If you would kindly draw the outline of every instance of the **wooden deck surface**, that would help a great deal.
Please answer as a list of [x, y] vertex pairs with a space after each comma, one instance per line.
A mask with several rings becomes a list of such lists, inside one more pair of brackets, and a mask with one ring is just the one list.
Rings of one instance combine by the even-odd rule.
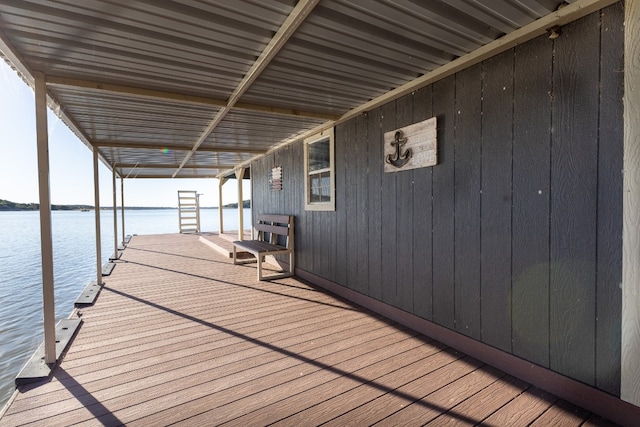
[[60, 366], [49, 382], [22, 387], [0, 422], [0, 426], [31, 425], [127, 425], [131, 426], [184, 425], [281, 425], [285, 426], [330, 425], [384, 425], [591, 426], [611, 424], [506, 374], [293, 278], [257, 283], [254, 264], [233, 266], [232, 262], [200, 241], [197, 235], [134, 236], [104, 287], [95, 305], [81, 310], [84, 323]]

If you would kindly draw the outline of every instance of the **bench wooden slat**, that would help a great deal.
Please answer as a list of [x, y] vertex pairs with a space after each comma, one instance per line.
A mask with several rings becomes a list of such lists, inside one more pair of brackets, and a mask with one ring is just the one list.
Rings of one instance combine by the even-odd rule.
[[286, 247], [278, 245], [270, 244], [265, 242], [254, 240], [248, 240], [244, 241], [236, 241], [232, 242], [237, 246], [247, 250], [265, 252], [280, 251], [284, 251], [288, 250]]
[[256, 230], [275, 234], [284, 236], [288, 236], [289, 232], [289, 227], [287, 226], [279, 226], [266, 224], [262, 223], [257, 223], [254, 228], [256, 229]]
[[262, 221], [281, 224], [290, 224], [290, 216], [286, 215], [263, 214], [261, 214], [259, 215], [258, 216], [258, 221]]

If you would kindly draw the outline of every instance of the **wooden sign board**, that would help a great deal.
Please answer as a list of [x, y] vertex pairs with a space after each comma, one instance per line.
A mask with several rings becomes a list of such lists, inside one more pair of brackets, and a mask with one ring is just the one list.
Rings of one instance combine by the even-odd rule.
[[278, 191], [282, 190], [282, 166], [278, 166], [271, 169], [268, 180], [270, 189], [273, 191]]
[[433, 166], [437, 164], [437, 123], [436, 116], [424, 121], [391, 131], [384, 134], [384, 172], [396, 172], [400, 171]]

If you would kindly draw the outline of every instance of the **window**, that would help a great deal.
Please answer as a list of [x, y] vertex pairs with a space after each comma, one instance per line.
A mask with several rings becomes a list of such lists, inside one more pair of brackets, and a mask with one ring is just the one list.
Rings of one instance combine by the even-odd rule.
[[335, 211], [335, 206], [334, 161], [334, 136], [333, 127], [304, 141], [305, 177], [305, 210], [314, 210]]

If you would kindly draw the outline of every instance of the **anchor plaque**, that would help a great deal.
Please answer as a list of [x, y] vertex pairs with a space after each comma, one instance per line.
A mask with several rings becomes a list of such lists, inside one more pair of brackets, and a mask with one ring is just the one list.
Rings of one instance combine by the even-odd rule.
[[437, 164], [437, 147], [436, 116], [427, 120], [385, 133], [384, 136], [384, 172], [395, 172], [412, 169], [433, 166]]
[[401, 152], [402, 148], [406, 143], [408, 139], [403, 138], [403, 134], [401, 130], [395, 131], [394, 141], [390, 143], [396, 150], [394, 155], [389, 154], [386, 158], [386, 162], [398, 168], [402, 168], [412, 157], [412, 150], [408, 148], [405, 152]]

